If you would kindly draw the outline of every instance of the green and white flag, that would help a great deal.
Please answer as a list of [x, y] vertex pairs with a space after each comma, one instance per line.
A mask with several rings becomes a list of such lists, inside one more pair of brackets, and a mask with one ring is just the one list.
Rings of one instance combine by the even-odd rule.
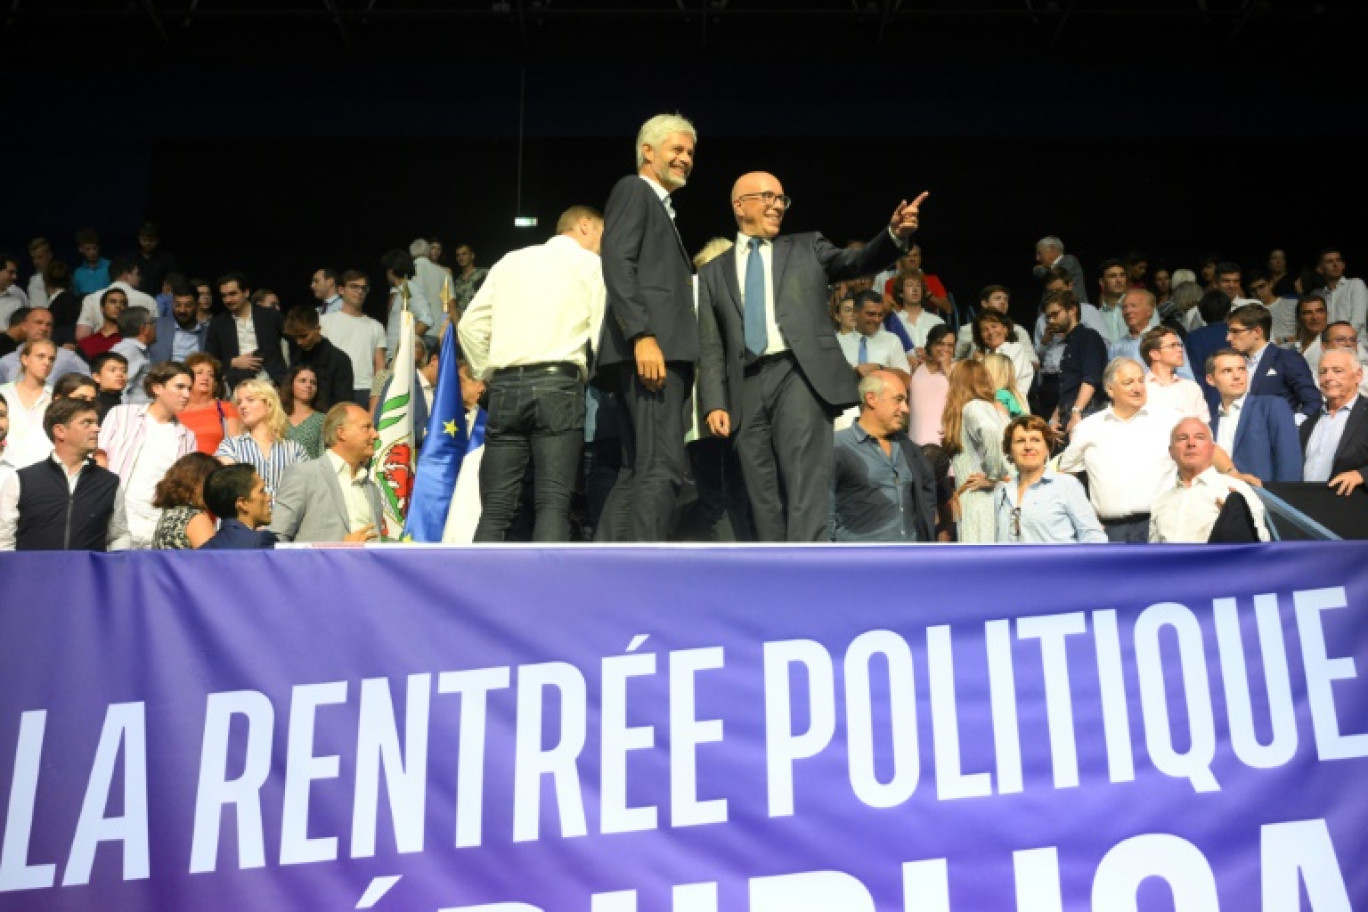
[[380, 437], [370, 471], [382, 495], [384, 518], [383, 539], [387, 541], [401, 540], [415, 476], [415, 451], [412, 412], [412, 397], [414, 393], [414, 327], [412, 314], [406, 308], [402, 312], [398, 346], [391, 364], [394, 373], [381, 404], [376, 429]]

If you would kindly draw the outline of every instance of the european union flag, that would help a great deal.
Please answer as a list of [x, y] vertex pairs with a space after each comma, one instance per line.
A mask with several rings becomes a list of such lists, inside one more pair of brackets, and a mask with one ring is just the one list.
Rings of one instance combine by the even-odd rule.
[[405, 539], [422, 542], [440, 542], [456, 482], [469, 442], [461, 390], [456, 339], [453, 331], [448, 333], [441, 347], [438, 374], [433, 403], [419, 460], [405, 528]]

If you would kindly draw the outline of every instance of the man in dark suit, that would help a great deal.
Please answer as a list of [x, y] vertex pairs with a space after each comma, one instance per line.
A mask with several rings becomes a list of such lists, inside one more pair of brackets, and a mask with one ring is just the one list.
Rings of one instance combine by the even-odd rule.
[[[1206, 291], [1196, 307], [1205, 325], [1189, 332], [1185, 344], [1190, 362], [1195, 367], [1205, 365], [1209, 357], [1217, 351], [1229, 347], [1227, 340], [1228, 328], [1226, 321], [1232, 306], [1231, 299], [1219, 290]], [[1219, 404], [1219, 396], [1207, 380], [1205, 370], [1194, 370], [1194, 375], [1206, 398], [1210, 410], [1214, 413]]]
[[1271, 313], [1262, 305], [1254, 304], [1241, 307], [1231, 312], [1227, 321], [1227, 339], [1231, 347], [1248, 359], [1250, 370], [1249, 392], [1253, 395], [1272, 395], [1282, 397], [1295, 413], [1309, 418], [1321, 409], [1321, 397], [1304, 358], [1296, 352], [1269, 345], [1272, 321]]
[[[287, 370], [282, 349], [283, 319], [278, 310], [250, 303], [251, 290], [244, 274], [231, 271], [218, 279], [219, 294], [227, 312], [215, 315], [211, 320], [205, 340], [205, 351], [215, 357], [224, 365], [226, 381], [231, 391], [240, 382], [265, 372], [272, 381], [279, 383]], [[244, 349], [239, 342], [244, 336], [251, 343]]]
[[1301, 425], [1300, 434], [1304, 452], [1304, 480], [1308, 482], [1327, 482], [1338, 494], [1347, 495], [1363, 487], [1368, 476], [1368, 400], [1357, 393], [1363, 378], [1363, 371], [1354, 350], [1332, 349], [1322, 355], [1319, 368], [1320, 388], [1325, 398], [1325, 406]]
[[691, 259], [676, 229], [669, 194], [685, 185], [692, 170], [696, 133], [690, 121], [676, 115], [657, 115], [643, 124], [637, 138], [637, 174], [622, 178], [614, 187], [606, 205], [601, 254], [607, 311], [597, 353], [594, 383], [619, 395], [626, 420], [622, 432], [623, 467], [606, 503], [596, 536], [600, 540], [663, 541], [668, 537], [676, 496], [685, 479], [685, 402], [691, 391], [699, 347], [693, 295]]
[[1280, 397], [1249, 395], [1246, 357], [1231, 349], [1221, 349], [1208, 358], [1205, 371], [1207, 381], [1220, 395], [1220, 406], [1212, 412], [1211, 429], [1213, 438], [1230, 456], [1237, 472], [1249, 481], [1251, 476], [1262, 482], [1299, 482], [1302, 478], [1301, 448], [1294, 419], [1289, 406]]
[[[1050, 269], [1061, 268], [1068, 274], [1071, 286], [1081, 303], [1087, 303], [1086, 283], [1081, 265], [1075, 256], [1065, 253], [1063, 241], [1055, 236], [1047, 236], [1038, 241], [1036, 247], [1036, 265], [1033, 269], [1034, 275], [1047, 285], [1051, 274]], [[1044, 302], [1042, 293], [1042, 309]]]
[[833, 463], [833, 417], [857, 401], [856, 375], [842, 354], [827, 307], [829, 283], [871, 275], [894, 260], [918, 224], [918, 210], [928, 193], [898, 205], [888, 226], [861, 249], [838, 249], [818, 232], [779, 237], [781, 223], [791, 202], [776, 176], [756, 171], [737, 179], [731, 196], [739, 233], [735, 251], [711, 261], [700, 273], [699, 322], [701, 345], [699, 397], [710, 431], [723, 438], [736, 428], [737, 449], [760, 541], [820, 541], [826, 539]]

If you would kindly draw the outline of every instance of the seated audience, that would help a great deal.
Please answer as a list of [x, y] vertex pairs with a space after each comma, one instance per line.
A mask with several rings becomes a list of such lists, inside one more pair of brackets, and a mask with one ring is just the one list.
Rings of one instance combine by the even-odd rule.
[[1047, 466], [1056, 442], [1056, 434], [1042, 417], [1025, 415], [1011, 421], [1005, 430], [1002, 445], [1008, 461], [1015, 467], [1016, 474], [999, 486], [995, 495], [996, 541], [1000, 543], [1071, 543], [1075, 542], [1106, 543], [1108, 539], [1082, 486], [1073, 476], [1058, 473]]
[[274, 386], [265, 381], [251, 379], [240, 382], [235, 391], [235, 402], [243, 425], [243, 433], [224, 439], [214, 454], [223, 464], [242, 463], [253, 465], [265, 481], [270, 492], [277, 490], [285, 468], [310, 458], [302, 445], [288, 438], [289, 424]]
[[860, 416], [852, 425], [835, 433], [830, 530], [832, 542], [931, 542], [936, 540], [936, 487], [933, 469], [919, 448], [905, 435], [908, 416], [907, 392], [900, 377], [890, 371], [875, 371], [862, 378], [859, 384]]
[[277, 541], [276, 535], [264, 528], [272, 519], [272, 501], [265, 482], [250, 464], [233, 464], [219, 467], [209, 474], [204, 483], [204, 500], [208, 509], [221, 518], [219, 530], [200, 547], [205, 550], [232, 549], [272, 549]]
[[171, 288], [171, 301], [170, 312], [158, 318], [155, 329], [155, 337], [148, 350], [148, 358], [154, 363], [173, 360], [188, 364], [191, 356], [203, 351], [207, 327], [199, 321], [196, 289], [178, 278]]
[[[52, 339], [53, 319], [50, 311], [42, 308], [30, 308], [15, 312], [13, 319], [20, 325], [11, 324], [11, 339], [20, 342]], [[58, 347], [51, 374], [58, 377], [71, 372], [86, 374], [90, 372], [85, 360], [74, 351], [63, 347]], [[0, 358], [0, 384], [17, 379], [20, 371], [19, 354], [18, 350], [12, 350]]]
[[95, 408], [86, 401], [68, 398], [52, 404], [43, 416], [43, 429], [50, 443], [50, 456], [13, 472], [0, 473], [0, 550], [121, 550], [130, 545], [121, 502], [123, 494], [118, 477], [91, 461], [98, 444], [99, 424]]
[[1251, 487], [1241, 480], [1218, 472], [1213, 463], [1215, 448], [1210, 429], [1198, 418], [1183, 418], [1171, 431], [1170, 455], [1177, 468], [1175, 485], [1160, 495], [1153, 506], [1149, 529], [1149, 541], [1159, 543], [1247, 542], [1269, 540], [1262, 503]]
[[144, 381], [144, 389], [149, 398], [147, 404], [123, 404], [110, 409], [99, 428], [99, 446], [107, 455], [109, 467], [120, 477], [132, 549], [150, 548], [161, 510], [152, 505], [156, 486], [178, 459], [196, 450], [195, 435], [177, 419], [188, 401], [192, 379], [189, 368], [177, 362], [164, 362], [151, 367]]
[[205, 481], [210, 474], [222, 465], [211, 456], [197, 451], [183, 456], [173, 464], [154, 490], [153, 506], [162, 511], [155, 529], [151, 545], [153, 549], [180, 550], [199, 548], [216, 532], [214, 518], [207, 511], [203, 496]]
[[91, 377], [81, 374], [72, 373], [61, 376], [52, 386], [52, 402], [68, 398], [80, 399], [88, 402], [95, 403], [98, 395], [98, 390], [95, 380]]
[[378, 540], [383, 516], [381, 494], [367, 469], [378, 436], [367, 410], [351, 402], [333, 406], [325, 417], [324, 434], [325, 452], [321, 458], [296, 464], [286, 471], [274, 499], [273, 518], [269, 528], [283, 541], [312, 542], [365, 542]]

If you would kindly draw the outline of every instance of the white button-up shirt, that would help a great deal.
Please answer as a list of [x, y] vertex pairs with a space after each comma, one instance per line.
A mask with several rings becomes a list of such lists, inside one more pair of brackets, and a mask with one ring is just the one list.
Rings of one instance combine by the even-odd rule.
[[606, 294], [599, 257], [568, 236], [558, 235], [544, 243], [508, 253], [491, 268], [483, 285], [465, 310], [457, 327], [462, 351], [474, 377], [487, 381], [496, 370], [514, 366], [562, 362], [572, 363], [586, 376], [585, 343], [597, 341], [604, 314]]
[[1176, 467], [1169, 454], [1170, 432], [1183, 416], [1176, 412], [1147, 404], [1128, 419], [1122, 419], [1109, 407], [1082, 420], [1072, 434], [1070, 444], [1060, 459], [1059, 471], [1076, 473], [1081, 470], [1087, 472], [1091, 501], [1100, 519], [1114, 520], [1151, 511], [1159, 496], [1175, 484]]
[[349, 465], [330, 448], [324, 452], [323, 456], [337, 477], [347, 511], [349, 531], [355, 532], [376, 521], [367, 492], [367, 469], [363, 466], [354, 473]]
[[1240, 493], [1248, 504], [1260, 541], [1268, 541], [1270, 537], [1265, 522], [1265, 510], [1259, 498], [1247, 484], [1240, 479], [1220, 474], [1212, 465], [1184, 485], [1180, 479], [1155, 502], [1150, 522], [1149, 541], [1159, 543], [1204, 543], [1208, 541], [1213, 527], [1228, 496], [1233, 493]]

